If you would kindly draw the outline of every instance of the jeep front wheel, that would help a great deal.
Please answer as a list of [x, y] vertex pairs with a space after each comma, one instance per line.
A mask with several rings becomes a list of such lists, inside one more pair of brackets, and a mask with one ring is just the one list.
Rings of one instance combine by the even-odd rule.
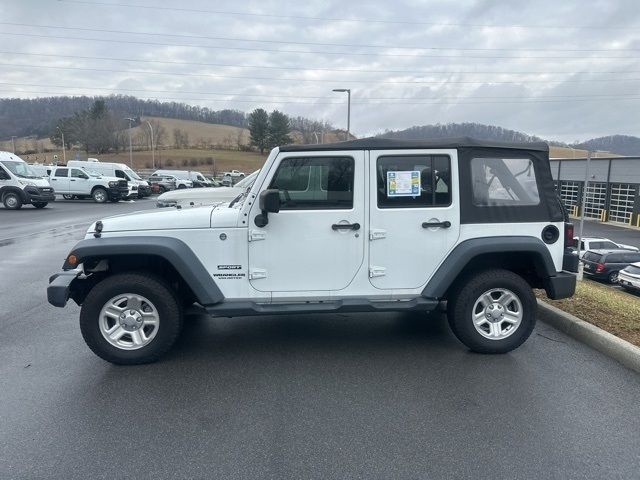
[[83, 302], [80, 317], [81, 331], [86, 343], [96, 355], [114, 364], [142, 364], [156, 361], [173, 346], [181, 330], [182, 324], [182, 315], [181, 306], [173, 290], [160, 279], [152, 276], [140, 273], [126, 273], [108, 277], [94, 286]]
[[520, 346], [530, 335], [535, 325], [537, 303], [531, 287], [523, 278], [510, 271], [497, 269], [484, 271], [466, 278], [453, 291], [448, 301], [448, 314], [449, 324], [456, 337], [471, 350], [480, 353], [506, 353]]

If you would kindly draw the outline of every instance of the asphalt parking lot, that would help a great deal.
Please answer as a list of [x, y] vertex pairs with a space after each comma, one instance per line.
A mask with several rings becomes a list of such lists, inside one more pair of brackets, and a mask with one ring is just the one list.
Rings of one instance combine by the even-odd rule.
[[176, 348], [160, 363], [135, 367], [116, 367], [94, 356], [83, 342], [77, 323], [79, 307], [58, 309], [46, 304], [46, 281], [91, 222], [103, 216], [154, 208], [154, 200], [98, 205], [88, 202], [57, 202], [45, 210], [0, 211], [0, 479], [45, 478], [367, 478], [537, 478], [637, 478], [640, 465], [640, 376], [541, 322], [524, 346], [502, 357], [470, 354], [449, 332], [443, 317], [400, 314], [351, 314], [209, 319], [194, 309]]

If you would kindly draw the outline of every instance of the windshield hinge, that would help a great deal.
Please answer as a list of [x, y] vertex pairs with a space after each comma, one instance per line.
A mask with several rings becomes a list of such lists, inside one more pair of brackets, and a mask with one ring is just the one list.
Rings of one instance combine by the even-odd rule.
[[380, 229], [371, 229], [369, 233], [369, 240], [373, 241], [374, 240], [386, 238], [386, 230]]
[[386, 275], [386, 269], [385, 267], [377, 266], [370, 266], [369, 269], [369, 278], [384, 276]]
[[256, 269], [251, 269], [249, 272], [249, 279], [251, 280], [256, 279], [267, 278], [267, 271], [264, 269], [254, 268]]
[[249, 230], [248, 238], [249, 242], [263, 240], [267, 239], [266, 238], [266, 232], [257, 230]]

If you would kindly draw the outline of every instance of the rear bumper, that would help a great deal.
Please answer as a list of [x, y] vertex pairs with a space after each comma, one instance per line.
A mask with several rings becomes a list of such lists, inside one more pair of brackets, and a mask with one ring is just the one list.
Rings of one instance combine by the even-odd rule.
[[65, 307], [68, 300], [69, 300], [71, 291], [71, 286], [81, 272], [77, 271], [65, 271], [53, 275], [49, 279], [49, 285], [47, 288], [47, 299], [50, 304], [57, 307]]
[[558, 272], [556, 275], [549, 277], [545, 283], [545, 290], [548, 298], [554, 300], [562, 299], [571, 297], [575, 293], [576, 283], [576, 276], [572, 273], [562, 271], [564, 272]]
[[565, 251], [563, 258], [563, 262], [562, 267], [563, 271], [571, 272], [576, 273], [578, 272], [578, 268], [579, 260], [578, 255], [569, 251]]

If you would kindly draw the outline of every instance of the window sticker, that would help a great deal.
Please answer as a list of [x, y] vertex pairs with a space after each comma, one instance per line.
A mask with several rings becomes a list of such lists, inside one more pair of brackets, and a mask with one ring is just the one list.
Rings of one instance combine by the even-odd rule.
[[421, 176], [421, 171], [387, 171], [387, 197], [414, 196], [420, 196]]

